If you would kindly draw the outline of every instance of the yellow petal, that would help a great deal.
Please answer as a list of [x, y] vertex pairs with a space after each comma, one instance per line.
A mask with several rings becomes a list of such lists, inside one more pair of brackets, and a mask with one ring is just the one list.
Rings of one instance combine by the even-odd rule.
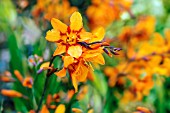
[[163, 46], [165, 44], [165, 40], [164, 39], [161, 35], [162, 34], [156, 33], [154, 33], [153, 36], [154, 37], [152, 41], [153, 41], [153, 44], [159, 46]]
[[83, 26], [82, 18], [80, 13], [78, 12], [74, 12], [70, 18], [70, 26], [71, 30], [75, 31], [79, 31]]
[[91, 42], [102, 41], [104, 37], [105, 33], [105, 31], [103, 27], [100, 27], [98, 28], [93, 31], [93, 35], [94, 35], [90, 41]]
[[74, 58], [70, 56], [64, 56], [64, 67], [66, 68], [71, 64], [74, 62]]
[[86, 41], [92, 38], [92, 33], [86, 32], [82, 32], [81, 34], [80, 32], [80, 37], [79, 41], [82, 42], [82, 41]]
[[82, 47], [79, 45], [75, 45], [77, 46], [72, 46], [68, 48], [68, 54], [73, 57], [78, 58], [81, 56], [82, 52]]
[[87, 113], [94, 113], [94, 111], [95, 110], [91, 109], [90, 110], [89, 109]]
[[59, 55], [63, 54], [66, 50], [66, 46], [61, 44], [57, 44], [57, 48], [54, 53], [53, 56]]
[[81, 61], [78, 65], [77, 69], [76, 70], [72, 75], [76, 77], [76, 79], [80, 82], [84, 82], [86, 79], [89, 69], [87, 65], [86, 65], [82, 62]]
[[88, 54], [83, 54], [84, 57], [83, 58], [87, 60], [88, 62], [89, 60], [87, 59], [92, 58], [93, 58], [99, 55], [101, 53], [94, 53], [90, 54], [86, 53]]
[[77, 108], [72, 108], [72, 112], [75, 113], [83, 113], [83, 111], [81, 109]]
[[46, 37], [45, 37], [47, 41], [54, 42], [59, 41], [61, 36], [60, 37], [60, 32], [53, 29], [51, 30], [49, 30], [46, 35]]
[[102, 54], [97, 55], [96, 57], [94, 57], [93, 61], [99, 64], [104, 65], [105, 63], [105, 62], [104, 58]]
[[45, 63], [41, 64], [40, 69], [43, 69], [49, 67], [50, 62], [43, 62]]
[[55, 73], [57, 76], [62, 77], [66, 76], [66, 68], [64, 68], [59, 71]]
[[67, 25], [63, 23], [59, 20], [54, 18], [52, 18], [51, 23], [53, 27], [55, 30], [59, 30], [60, 32], [65, 33], [67, 32]]
[[86, 60], [87, 61], [93, 62], [103, 65], [105, 64], [105, 61], [102, 55], [103, 54], [98, 53], [94, 53], [93, 55], [88, 54], [84, 57]]
[[72, 78], [72, 83], [75, 89], [75, 94], [78, 90], [78, 86], [77, 81], [75, 76], [71, 76]]
[[102, 48], [98, 48], [93, 50], [86, 49], [86, 51], [83, 51], [83, 56], [85, 56], [89, 54], [92, 56], [95, 56], [101, 53], [103, 53], [103, 49]]
[[56, 108], [55, 113], [65, 113], [65, 111], [66, 109], [64, 104], [61, 104]]

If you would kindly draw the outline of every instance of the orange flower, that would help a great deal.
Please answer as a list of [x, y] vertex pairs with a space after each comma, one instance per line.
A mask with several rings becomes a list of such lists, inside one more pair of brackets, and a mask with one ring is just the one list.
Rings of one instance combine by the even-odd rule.
[[[87, 15], [89, 20], [89, 25], [91, 29], [95, 29], [93, 28], [101, 26], [106, 27], [114, 21], [118, 19], [119, 19], [120, 15], [125, 11], [129, 11], [130, 8], [133, 2], [133, 0], [92, 0], [92, 5], [88, 7], [88, 8], [86, 12]], [[109, 15], [106, 15], [106, 12], [109, 12]]]
[[152, 111], [145, 107], [137, 107], [136, 110], [138, 111], [132, 113], [142, 113], [140, 112], [145, 113], [152, 113]]
[[115, 68], [111, 67], [107, 67], [104, 69], [104, 73], [107, 74], [105, 75], [109, 77], [109, 79], [108, 83], [110, 87], [114, 87], [116, 85], [118, 74], [118, 70]]
[[123, 28], [122, 31], [118, 37], [119, 37], [120, 41], [124, 42], [128, 42], [130, 39], [132, 35], [132, 27], [128, 26], [127, 26]]
[[[80, 42], [85, 41], [85, 42], [89, 41], [94, 42], [96, 40], [101, 41], [103, 39], [104, 35], [104, 30], [103, 28], [99, 28], [94, 34], [87, 32], [83, 30], [83, 24], [81, 14], [77, 12], [74, 12], [70, 18], [70, 26], [68, 26], [60, 21], [60, 20], [53, 18], [51, 21], [51, 23], [54, 29], [51, 30], [47, 32], [46, 39], [51, 42], [56, 42], [56, 43], [58, 47], [54, 53], [53, 56], [58, 55], [66, 52], [66, 49], [69, 55], [73, 57], [78, 58], [81, 56], [82, 52], [82, 47], [77, 43]], [[77, 51], [79, 52], [76, 52]]]
[[43, 17], [48, 20], [50, 20], [54, 17], [56, 18], [60, 18], [62, 20], [66, 23], [69, 23], [68, 18], [73, 12], [77, 11], [77, 8], [70, 5], [70, 4], [68, 0], [61, 0], [63, 1], [57, 0], [37, 0], [37, 3], [34, 8], [32, 12], [33, 16], [35, 17], [40, 16], [43, 12]]
[[31, 77], [26, 77], [23, 81], [22, 83], [24, 87], [32, 88], [33, 82], [33, 78]]
[[86, 85], [84, 86], [82, 86], [80, 92], [78, 93], [77, 98], [78, 100], [82, 100], [84, 98], [88, 91], [88, 86]]
[[77, 7], [71, 6], [68, 0], [62, 0], [62, 2], [58, 0], [52, 0], [54, 1], [50, 3], [46, 9], [44, 17], [45, 19], [50, 20], [55, 17], [55, 18], [59, 18], [65, 22], [65, 23], [69, 23], [69, 20], [68, 19], [73, 12], [77, 11]]
[[139, 41], [143, 40], [147, 40], [151, 37], [154, 32], [155, 28], [155, 18], [151, 16], [146, 16], [144, 17], [140, 17], [140, 18], [136, 24], [135, 26], [127, 26], [123, 28], [121, 33], [120, 33], [118, 37], [119, 37], [120, 41], [125, 42], [131, 42], [132, 45], [136, 44], [134, 43], [139, 44], [135, 42], [139, 42], [137, 41], [141, 40]]
[[0, 76], [0, 81], [5, 82], [14, 82], [15, 80], [13, 78], [6, 76]]
[[[49, 109], [56, 109], [56, 105], [54, 105], [54, 102], [59, 102], [60, 100], [59, 101], [59, 96], [56, 95], [52, 96], [52, 94], [48, 94], [46, 101], [46, 104], [44, 106]], [[56, 96], [57, 96], [57, 97], [56, 98]]]
[[15, 70], [14, 73], [17, 78], [22, 84], [24, 87], [32, 88], [33, 82], [33, 78], [28, 76], [24, 78], [23, 77], [19, 71], [17, 70]]
[[51, 42], [55, 42], [57, 44], [57, 48], [53, 54], [54, 56], [58, 55], [62, 56], [63, 62], [64, 60], [64, 65], [62, 69], [54, 74], [60, 77], [64, 77], [66, 74], [67, 69], [71, 77], [73, 85], [75, 89], [76, 93], [78, 89], [78, 82], [85, 82], [88, 75], [89, 76], [93, 76], [92, 73], [93, 67], [92, 69], [92, 64], [105, 64], [105, 61], [102, 55], [103, 51], [104, 52], [111, 56], [110, 53], [117, 55], [117, 51], [118, 51], [122, 50], [119, 48], [115, 48], [111, 46], [107, 43], [105, 42], [100, 42], [103, 40], [105, 32], [103, 28], [101, 27], [95, 29], [92, 33], [88, 32], [86, 32], [83, 28], [83, 24], [81, 14], [78, 12], [74, 12], [70, 18], [70, 26], [68, 26], [60, 21], [60, 20], [54, 18], [50, 21], [53, 27], [53, 29], [47, 32], [46, 39], [47, 40]]
[[[68, 71], [71, 76], [72, 81], [75, 89], [77, 92], [77, 82], [81, 82], [85, 81], [87, 76], [90, 72], [92, 69], [91, 62], [93, 63], [104, 64], [105, 62], [103, 57], [101, 53], [103, 52], [103, 48], [102, 48], [100, 43], [99, 46], [88, 45], [86, 44], [88, 43], [92, 43], [96, 41], [101, 41], [103, 38], [105, 33], [103, 28], [99, 28], [94, 31], [93, 33], [87, 32], [83, 30], [83, 24], [81, 14], [78, 12], [74, 12], [70, 18], [70, 26], [68, 26], [57, 19], [53, 18], [51, 21], [52, 25], [54, 29], [51, 30], [47, 32], [46, 39], [51, 42], [55, 42], [57, 44], [57, 48], [54, 53], [53, 55], [59, 55], [63, 54], [66, 55], [62, 57], [62, 58], [64, 62], [64, 67], [60, 71], [55, 73], [56, 75], [60, 77], [64, 77], [66, 75], [66, 71], [68, 68]], [[82, 44], [85, 44], [89, 47], [82, 46]], [[87, 49], [87, 48], [91, 48], [92, 49]]]
[[53, 98], [55, 102], [59, 102], [60, 100], [60, 95], [59, 94], [55, 94], [54, 93]]
[[14, 82], [15, 81], [12, 77], [10, 72], [9, 71], [5, 71], [2, 75], [0, 73], [0, 81], [5, 82]]
[[141, 17], [138, 22], [135, 26], [133, 32], [134, 30], [133, 35], [134, 37], [140, 40], [144, 40], [149, 39], [149, 38], [154, 31], [155, 29], [154, 30], [155, 26], [155, 18], [151, 16], [147, 16], [145, 17]]

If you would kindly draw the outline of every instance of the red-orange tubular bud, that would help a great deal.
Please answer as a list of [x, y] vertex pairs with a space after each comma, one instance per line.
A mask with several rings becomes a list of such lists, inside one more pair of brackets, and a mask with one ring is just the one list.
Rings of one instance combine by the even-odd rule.
[[23, 95], [21, 93], [14, 90], [10, 90], [2, 89], [1, 92], [2, 95], [10, 97], [23, 97]]

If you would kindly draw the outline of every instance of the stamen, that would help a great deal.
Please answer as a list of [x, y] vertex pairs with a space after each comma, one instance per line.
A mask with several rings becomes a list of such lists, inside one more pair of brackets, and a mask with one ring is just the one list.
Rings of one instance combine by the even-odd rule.
[[100, 41], [96, 41], [98, 42], [94, 42], [87, 44], [90, 45], [96, 44], [99, 43], [103, 43]]

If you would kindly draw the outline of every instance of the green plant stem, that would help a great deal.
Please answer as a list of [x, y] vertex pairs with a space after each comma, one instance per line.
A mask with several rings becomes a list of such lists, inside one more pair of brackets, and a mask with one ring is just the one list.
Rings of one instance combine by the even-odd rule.
[[[41, 107], [45, 94], [45, 93], [47, 89], [48, 84], [50, 76], [51, 75], [55, 72], [51, 72], [51, 71], [49, 68], [46, 75], [46, 81], [45, 79], [44, 87], [40, 101], [38, 105], [38, 107], [36, 111], [36, 113], [38, 113]], [[50, 61], [49, 67], [53, 66], [52, 65], [52, 63], [56, 57], [57, 56], [53, 56]]]
[[43, 101], [47, 87], [49, 78], [51, 76], [47, 76], [45, 82], [43, 92], [39, 103], [38, 108], [36, 111], [36, 113], [38, 113], [38, 111], [39, 111]]

